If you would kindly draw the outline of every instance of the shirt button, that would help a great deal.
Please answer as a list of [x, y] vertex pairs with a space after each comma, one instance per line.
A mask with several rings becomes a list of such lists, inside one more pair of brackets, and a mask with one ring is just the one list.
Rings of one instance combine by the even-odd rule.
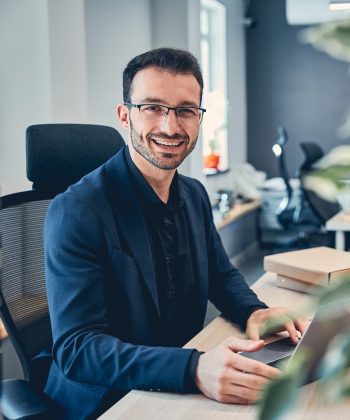
[[174, 286], [172, 284], [169, 288], [167, 293], [168, 297], [168, 298], [173, 299], [175, 294]]
[[171, 263], [172, 259], [171, 257], [166, 257], [166, 261], [169, 265]]

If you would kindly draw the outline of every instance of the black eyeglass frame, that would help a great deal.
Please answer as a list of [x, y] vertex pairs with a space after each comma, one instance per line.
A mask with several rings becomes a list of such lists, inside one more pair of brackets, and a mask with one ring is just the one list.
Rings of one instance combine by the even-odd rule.
[[141, 107], [144, 106], [159, 106], [168, 110], [167, 114], [164, 116], [168, 116], [170, 110], [174, 110], [176, 117], [179, 118], [177, 112], [178, 109], [185, 109], [183, 108], [190, 109], [195, 109], [201, 111], [201, 115], [198, 125], [202, 122], [204, 114], [206, 111], [206, 109], [200, 107], [192, 106], [186, 106], [172, 107], [161, 104], [153, 103], [135, 104], [127, 102], [124, 102], [124, 106], [125, 105], [130, 108], [131, 107], [137, 108], [140, 112]]

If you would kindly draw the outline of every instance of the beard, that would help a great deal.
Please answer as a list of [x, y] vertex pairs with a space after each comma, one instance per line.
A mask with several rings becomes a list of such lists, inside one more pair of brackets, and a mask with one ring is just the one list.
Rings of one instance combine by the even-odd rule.
[[[184, 134], [176, 133], [172, 135], [168, 135], [162, 132], [154, 133], [148, 133], [144, 139], [134, 128], [130, 119], [130, 138], [132, 145], [136, 152], [154, 166], [160, 169], [167, 170], [172, 170], [177, 168], [183, 161], [194, 149], [197, 143], [198, 135], [193, 141], [191, 145], [190, 143], [189, 136]], [[185, 141], [186, 145], [190, 144], [190, 147], [186, 149], [180, 154], [174, 155], [174, 153], [170, 153], [163, 152], [158, 157], [151, 147], [152, 143], [151, 137], [154, 136], [158, 139], [171, 140], [180, 140]]]

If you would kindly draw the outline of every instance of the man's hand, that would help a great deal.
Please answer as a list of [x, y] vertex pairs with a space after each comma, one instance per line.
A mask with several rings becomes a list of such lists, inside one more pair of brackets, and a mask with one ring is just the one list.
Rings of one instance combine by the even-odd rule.
[[285, 308], [281, 307], [276, 307], [274, 308], [260, 309], [253, 312], [247, 322], [246, 333], [249, 339], [254, 340], [259, 340], [263, 329], [270, 320], [280, 327], [274, 332], [278, 332], [286, 330], [289, 334], [293, 342], [297, 344], [299, 340], [298, 335], [298, 331], [303, 334], [308, 324], [308, 319], [301, 317], [297, 318], [289, 311]]
[[209, 398], [225, 403], [248, 404], [254, 402], [260, 398], [262, 390], [268, 381], [278, 376], [281, 371], [262, 363], [237, 354], [238, 351], [256, 351], [260, 349], [264, 346], [264, 341], [243, 340], [235, 337], [230, 337], [221, 344], [199, 357], [196, 373], [196, 384], [199, 390]]

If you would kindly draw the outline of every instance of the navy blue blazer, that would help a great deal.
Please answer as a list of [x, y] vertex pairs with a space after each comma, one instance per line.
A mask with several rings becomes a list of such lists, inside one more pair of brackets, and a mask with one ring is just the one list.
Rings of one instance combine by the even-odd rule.
[[[141, 207], [132, 185], [125, 158], [124, 148], [111, 159], [54, 199], [47, 212], [44, 234], [47, 291], [53, 336], [52, 363], [45, 392], [62, 407], [67, 418], [77, 419], [93, 417], [105, 410], [130, 389], [162, 390], [176, 392], [186, 392], [186, 370], [193, 350], [160, 346], [160, 318], [155, 273], [147, 230]], [[179, 175], [179, 187], [184, 198], [190, 236], [194, 249], [193, 263], [200, 301], [200, 311], [188, 320], [194, 335], [202, 329], [209, 298], [224, 316], [243, 327], [253, 308], [265, 306], [248, 287], [240, 273], [232, 266], [225, 252], [213, 222], [211, 206], [205, 188], [196, 180]]]

